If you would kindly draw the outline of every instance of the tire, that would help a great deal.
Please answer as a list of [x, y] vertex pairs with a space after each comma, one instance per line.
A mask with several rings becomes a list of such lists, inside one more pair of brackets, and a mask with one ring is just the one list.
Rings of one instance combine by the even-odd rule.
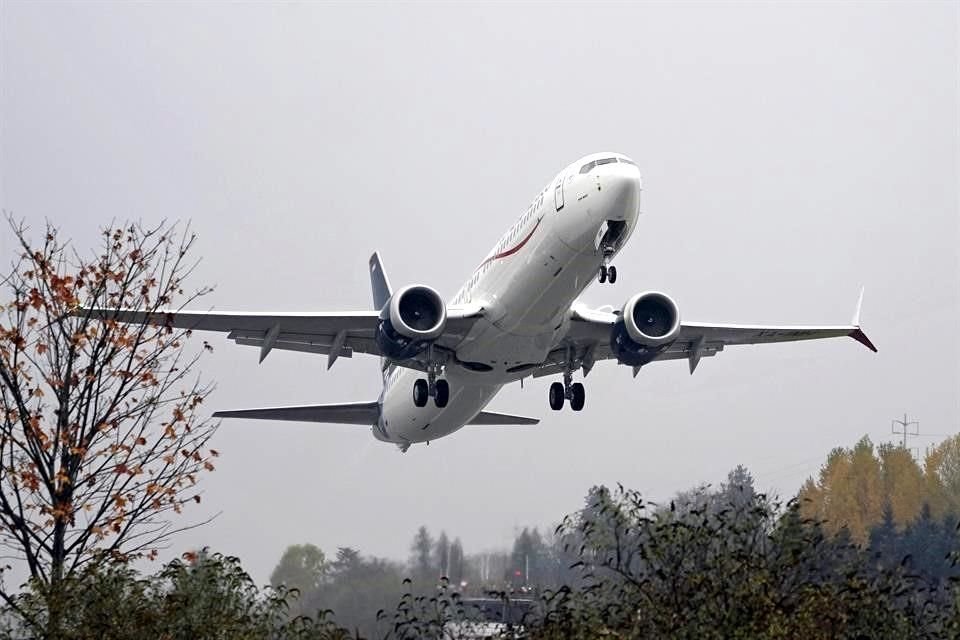
[[426, 405], [429, 395], [427, 381], [421, 378], [415, 381], [413, 388], [413, 401], [415, 406], [419, 407], [423, 407]]
[[564, 400], [564, 387], [562, 383], [556, 382], [551, 385], [549, 391], [549, 402], [551, 409], [558, 411], [563, 408]]
[[607, 267], [605, 266], [601, 266], [599, 271], [599, 275], [598, 279], [600, 283], [602, 283], [606, 282], [607, 278]]
[[436, 388], [435, 403], [438, 408], [443, 408], [448, 404], [450, 389], [449, 384], [446, 380], [442, 379], [436, 381]]
[[610, 266], [607, 271], [608, 275], [608, 282], [611, 284], [615, 283], [617, 278], [617, 270], [615, 266]]
[[571, 409], [574, 411], [580, 411], [583, 409], [585, 402], [585, 390], [583, 384], [578, 382], [573, 384], [571, 388], [572, 396], [570, 402]]

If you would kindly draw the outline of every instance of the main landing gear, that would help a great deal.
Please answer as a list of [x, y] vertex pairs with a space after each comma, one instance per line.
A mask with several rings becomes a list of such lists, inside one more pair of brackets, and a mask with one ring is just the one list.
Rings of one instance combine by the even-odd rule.
[[571, 409], [575, 411], [581, 411], [585, 403], [585, 389], [582, 383], [572, 383], [572, 374], [569, 370], [564, 372], [564, 378], [563, 382], [555, 382], [550, 386], [549, 395], [549, 402], [551, 409], [557, 411], [563, 408], [564, 400], [569, 400]]
[[427, 404], [429, 397], [433, 397], [436, 407], [441, 408], [447, 406], [449, 399], [450, 392], [449, 383], [444, 379], [437, 379], [442, 372], [443, 367], [442, 363], [434, 362], [431, 361], [427, 366], [427, 379], [420, 378], [415, 381], [413, 388], [413, 401], [415, 406], [419, 407], [423, 407]]

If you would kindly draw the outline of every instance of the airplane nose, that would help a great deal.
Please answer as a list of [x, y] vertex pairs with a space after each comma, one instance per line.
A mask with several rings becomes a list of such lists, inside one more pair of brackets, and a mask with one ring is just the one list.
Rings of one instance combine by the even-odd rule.
[[604, 209], [608, 220], [632, 220], [638, 215], [642, 186], [641, 177], [636, 167], [620, 164], [598, 176], [598, 185], [601, 197], [605, 202]]

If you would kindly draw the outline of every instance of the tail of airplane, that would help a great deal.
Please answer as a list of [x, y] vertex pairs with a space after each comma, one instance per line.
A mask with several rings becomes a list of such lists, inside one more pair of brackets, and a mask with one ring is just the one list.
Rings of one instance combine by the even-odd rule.
[[[369, 267], [374, 308], [379, 311], [385, 306], [392, 295], [392, 289], [382, 263], [379, 252], [375, 251], [371, 256], [369, 260]], [[388, 359], [381, 357], [380, 361], [382, 376], [382, 380], [385, 386], [389, 374], [392, 370]]]
[[384, 270], [383, 265], [378, 252], [374, 252], [369, 259], [369, 266], [374, 308], [378, 311], [382, 309], [392, 294], [392, 290], [390, 286], [388, 278]]

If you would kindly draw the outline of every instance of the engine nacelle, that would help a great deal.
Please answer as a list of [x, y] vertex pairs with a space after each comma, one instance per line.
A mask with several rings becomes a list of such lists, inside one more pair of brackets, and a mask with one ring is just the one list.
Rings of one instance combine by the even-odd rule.
[[618, 320], [614, 325], [611, 337], [611, 347], [620, 362], [633, 366], [641, 366], [650, 362], [676, 339], [679, 334], [681, 325], [679, 311], [675, 302], [668, 295], [658, 292], [645, 292], [633, 296], [625, 304]]
[[443, 332], [446, 322], [446, 306], [435, 289], [422, 285], [410, 285], [395, 292], [381, 310], [380, 320], [376, 334], [376, 341], [382, 352], [391, 359], [402, 360], [411, 358], [425, 348], [428, 343], [438, 338]]

